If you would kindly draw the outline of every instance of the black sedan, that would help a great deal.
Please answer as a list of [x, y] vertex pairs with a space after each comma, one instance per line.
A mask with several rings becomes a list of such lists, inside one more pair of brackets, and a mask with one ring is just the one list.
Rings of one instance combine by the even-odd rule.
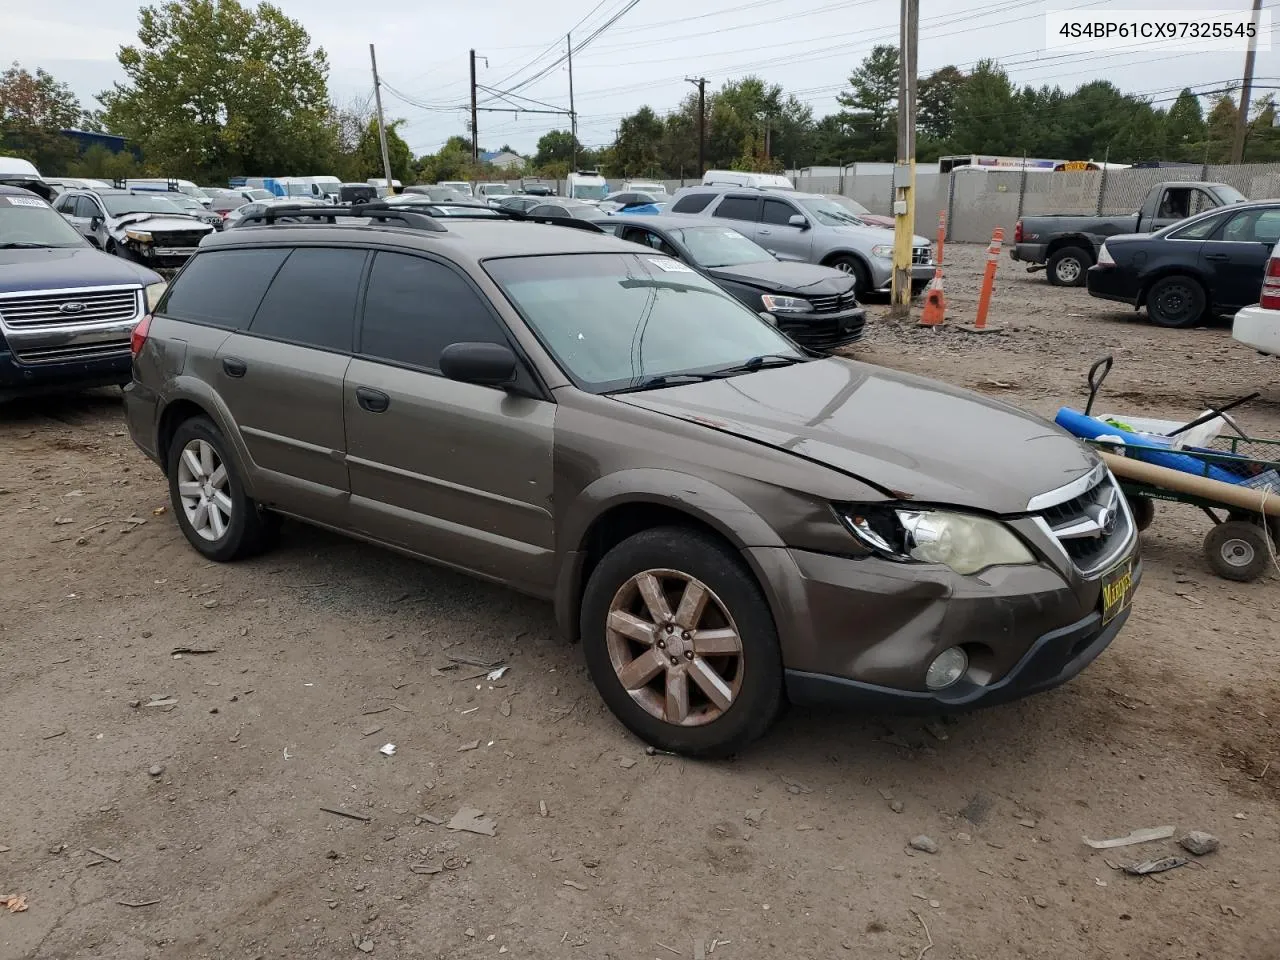
[[1150, 234], [1119, 235], [1108, 238], [1099, 252], [1097, 264], [1087, 271], [1087, 289], [1093, 297], [1127, 303], [1137, 308], [1146, 305], [1150, 320], [1161, 327], [1182, 328], [1194, 326], [1215, 314], [1230, 313], [1259, 301], [1266, 264], [1271, 250], [1280, 238], [1280, 199], [1238, 204], [1197, 215]]
[[753, 310], [770, 316], [777, 327], [799, 344], [813, 350], [826, 351], [855, 342], [862, 336], [866, 312], [856, 303], [854, 277], [832, 268], [791, 261], [780, 261], [749, 238], [715, 220], [689, 217], [671, 218], [663, 216], [628, 215], [596, 218], [593, 223], [622, 239], [642, 244], [678, 259], [709, 278]]

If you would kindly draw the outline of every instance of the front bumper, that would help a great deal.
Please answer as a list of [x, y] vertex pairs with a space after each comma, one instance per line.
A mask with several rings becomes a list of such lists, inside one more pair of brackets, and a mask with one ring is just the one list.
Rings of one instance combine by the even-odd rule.
[[[918, 292], [934, 278], [935, 272], [935, 265], [932, 261], [925, 263], [913, 263], [911, 270], [913, 292]], [[873, 281], [873, 285], [877, 293], [886, 293], [891, 292], [892, 284], [892, 264], [886, 261], [876, 263]]]
[[851, 310], [829, 313], [789, 314], [771, 314], [774, 318], [777, 328], [801, 346], [818, 351], [827, 351], [852, 344], [862, 338], [865, 325], [865, 310], [859, 307]]
[[[957, 710], [1006, 702], [1051, 688], [1072, 679], [1110, 644], [1128, 617], [1127, 609], [1103, 626], [1101, 610], [1102, 575], [1087, 579], [1063, 574], [1049, 564], [993, 568], [975, 577], [961, 577], [942, 567], [899, 564], [875, 558], [846, 558], [800, 551], [754, 549], [748, 552], [756, 567], [763, 569], [782, 640], [787, 689], [792, 701], [911, 712]], [[960, 681], [943, 691], [929, 691], [923, 680], [927, 667], [938, 654], [953, 646], [962, 646], [969, 656], [970, 669]], [[1135, 585], [1142, 569], [1135, 540], [1113, 565], [1131, 563]]]
[[1011, 260], [1033, 264], [1042, 265], [1046, 263], [1047, 257], [1047, 244], [1039, 243], [1016, 243], [1010, 250]]
[[53, 363], [25, 364], [18, 362], [0, 340], [0, 402], [22, 397], [68, 392], [95, 387], [123, 385], [130, 380], [130, 356], [127, 350], [116, 356]]
[[1112, 266], [1102, 266], [1094, 265], [1086, 271], [1086, 286], [1090, 295], [1096, 298], [1125, 303], [1136, 308], [1140, 301], [1140, 288], [1137, 280], [1129, 271]]

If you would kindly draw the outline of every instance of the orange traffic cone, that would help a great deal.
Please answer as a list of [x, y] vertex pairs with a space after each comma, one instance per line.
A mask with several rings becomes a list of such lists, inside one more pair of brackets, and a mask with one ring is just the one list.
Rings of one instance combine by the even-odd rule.
[[946, 305], [941, 266], [935, 268], [935, 275], [927, 290], [922, 311], [919, 322], [919, 326], [940, 326], [945, 322]]

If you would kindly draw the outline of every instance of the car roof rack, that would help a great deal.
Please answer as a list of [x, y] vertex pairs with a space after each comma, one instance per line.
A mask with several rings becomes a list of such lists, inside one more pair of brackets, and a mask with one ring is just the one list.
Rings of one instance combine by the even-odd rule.
[[483, 210], [484, 214], [470, 217], [465, 214], [449, 214], [447, 220], [481, 220], [504, 219], [561, 226], [585, 230], [589, 232], [606, 233], [603, 229], [589, 221], [571, 217], [547, 216], [532, 216], [527, 213], [502, 207], [493, 207], [478, 203], [461, 201], [445, 201], [439, 202], [425, 201], [420, 204], [400, 204], [390, 205], [380, 200], [369, 203], [353, 205], [350, 209], [367, 210], [379, 203], [384, 208], [394, 210], [412, 209], [413, 206], [447, 208], [454, 210]]
[[398, 221], [400, 225], [433, 232], [447, 232], [445, 226], [428, 214], [403, 207], [394, 207], [378, 202], [343, 206], [288, 204], [275, 204], [267, 206], [262, 210], [247, 214], [240, 220], [240, 224], [263, 223], [269, 226], [283, 219], [295, 220], [304, 218], [336, 224], [339, 219], [366, 219], [382, 221]]

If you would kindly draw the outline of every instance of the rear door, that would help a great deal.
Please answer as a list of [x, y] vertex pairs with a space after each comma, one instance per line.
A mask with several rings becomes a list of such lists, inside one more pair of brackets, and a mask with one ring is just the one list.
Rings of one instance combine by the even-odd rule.
[[1257, 303], [1260, 298], [1262, 282], [1270, 252], [1280, 238], [1280, 205], [1272, 207], [1257, 207], [1231, 214], [1215, 234], [1203, 244], [1200, 255], [1202, 269], [1209, 280], [1214, 308], [1231, 310]]
[[[282, 510], [335, 526], [345, 526], [349, 488], [345, 458], [342, 389], [353, 346], [356, 308], [368, 253], [363, 250], [301, 246], [288, 254], [275, 272], [246, 332], [234, 332], [219, 346], [215, 359], [215, 382], [241, 432], [257, 472], [259, 498], [278, 503]], [[233, 251], [277, 258], [282, 250]]]
[[760, 221], [755, 236], [756, 242], [782, 259], [809, 262], [812, 253], [813, 233], [811, 229], [790, 225], [790, 219], [797, 215], [808, 218], [800, 208], [788, 200], [776, 197], [764, 197]]
[[728, 221], [741, 233], [754, 238], [758, 228], [760, 216], [761, 198], [759, 194], [744, 194], [728, 193], [723, 195], [710, 211], [710, 217]]
[[[381, 251], [375, 256], [365, 297], [357, 355], [347, 372], [344, 399], [353, 524], [362, 532], [444, 563], [537, 594], [549, 594], [555, 579], [553, 518], [551, 510], [554, 403], [444, 378], [439, 371], [440, 353], [455, 342], [511, 343], [500, 318], [472, 281], [450, 264], [422, 256]], [[532, 390], [537, 387], [526, 369], [523, 374]]]

